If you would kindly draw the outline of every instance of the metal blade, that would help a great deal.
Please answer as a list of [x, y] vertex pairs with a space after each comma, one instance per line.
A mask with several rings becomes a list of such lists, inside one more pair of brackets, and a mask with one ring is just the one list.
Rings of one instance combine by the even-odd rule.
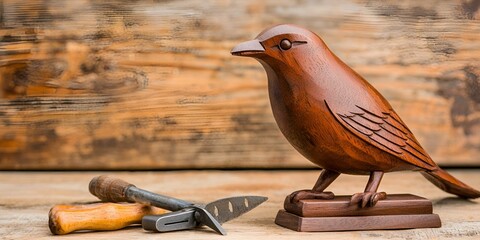
[[199, 223], [204, 224], [212, 229], [218, 233], [225, 235], [227, 234], [225, 230], [222, 228], [221, 223], [220, 223], [204, 208], [194, 206], [194, 207], [196, 210], [196, 218]]
[[205, 209], [198, 206], [194, 205], [188, 208], [177, 211], [159, 215], [147, 215], [142, 218], [142, 227], [146, 230], [154, 231], [159, 232], [166, 232], [173, 231], [190, 229], [196, 227], [200, 225], [205, 225], [209, 227], [215, 231], [223, 235], [226, 235], [226, 232], [214, 217]]
[[251, 210], [267, 200], [267, 197], [259, 196], [240, 196], [238, 197], [233, 197], [221, 199], [217, 200], [206, 205], [205, 208], [220, 224], [222, 224], [235, 218]]

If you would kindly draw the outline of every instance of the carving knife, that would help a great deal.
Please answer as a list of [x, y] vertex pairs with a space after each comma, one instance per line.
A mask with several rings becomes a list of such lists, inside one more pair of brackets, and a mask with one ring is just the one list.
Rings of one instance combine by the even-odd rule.
[[103, 175], [93, 178], [88, 186], [91, 193], [103, 201], [116, 202], [135, 202], [154, 206], [173, 211], [166, 214], [144, 216], [142, 220], [142, 227], [147, 230], [162, 232], [190, 229], [204, 224], [222, 235], [226, 235], [226, 231], [222, 228], [221, 224], [237, 217], [251, 210], [267, 200], [267, 197], [255, 196], [247, 196], [224, 198], [205, 205], [194, 204], [183, 200], [151, 192], [138, 188], [134, 185], [119, 179]]

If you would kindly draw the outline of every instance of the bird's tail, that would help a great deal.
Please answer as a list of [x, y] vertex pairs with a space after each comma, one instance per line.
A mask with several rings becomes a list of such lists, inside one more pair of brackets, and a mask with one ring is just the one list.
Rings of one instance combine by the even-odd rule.
[[441, 189], [449, 193], [457, 195], [463, 198], [476, 198], [480, 197], [480, 191], [474, 189], [460, 181], [445, 171], [439, 168], [432, 171], [421, 171], [422, 175], [432, 183]]

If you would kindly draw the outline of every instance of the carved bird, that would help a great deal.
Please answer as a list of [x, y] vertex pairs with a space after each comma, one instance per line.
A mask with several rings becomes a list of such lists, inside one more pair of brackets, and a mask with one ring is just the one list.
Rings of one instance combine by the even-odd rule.
[[297, 191], [289, 195], [291, 202], [303, 199], [320, 198], [334, 198], [333, 192], [323, 192], [340, 174], [371, 175], [363, 192], [352, 194], [351, 204], [358, 204], [362, 207], [373, 206], [380, 200], [386, 198], [386, 192], [376, 192], [385, 172], [411, 170], [418, 171], [432, 183], [443, 190], [464, 198], [480, 198], [480, 192], [468, 186], [441, 169], [421, 146], [413, 134], [382, 95], [363, 78], [332, 53], [320, 37], [308, 30], [294, 25], [279, 25], [264, 30], [253, 40], [241, 43], [232, 49], [231, 54], [254, 58], [262, 64], [267, 73], [269, 97], [274, 117], [282, 133], [296, 150], [309, 160], [323, 169], [313, 189]]

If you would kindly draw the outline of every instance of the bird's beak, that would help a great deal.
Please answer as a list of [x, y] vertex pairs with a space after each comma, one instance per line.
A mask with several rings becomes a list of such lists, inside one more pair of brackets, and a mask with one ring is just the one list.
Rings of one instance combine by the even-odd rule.
[[264, 48], [258, 40], [254, 39], [254, 40], [243, 42], [234, 47], [231, 51], [232, 56], [233, 55], [242, 56], [250, 56], [260, 54], [264, 52], [265, 50]]

